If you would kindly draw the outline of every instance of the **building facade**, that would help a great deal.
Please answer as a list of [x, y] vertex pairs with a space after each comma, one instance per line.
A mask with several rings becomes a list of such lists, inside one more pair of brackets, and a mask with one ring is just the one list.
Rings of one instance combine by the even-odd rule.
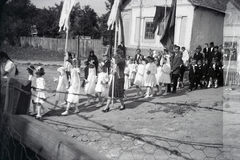
[[[223, 35], [224, 17], [224, 13], [226, 8], [226, 4], [225, 0], [221, 3], [216, 0], [177, 0], [176, 16], [175, 23], [175, 28], [174, 43], [181, 46], [185, 46], [187, 50], [194, 52], [195, 48], [199, 45], [203, 45], [206, 43], [213, 42], [217, 45], [223, 44]], [[128, 0], [123, 6], [122, 16], [123, 22], [124, 34], [125, 40], [125, 44], [128, 49], [127, 52], [128, 55], [132, 55], [135, 49], [139, 48], [148, 50], [150, 48], [156, 50], [161, 50], [164, 48], [160, 42], [161, 35], [157, 35], [157, 32], [153, 33], [151, 32], [153, 27], [153, 21], [155, 14], [156, 10], [156, 6], [163, 6], [163, 8], [166, 4], [169, 8], [171, 6], [172, 0]]]

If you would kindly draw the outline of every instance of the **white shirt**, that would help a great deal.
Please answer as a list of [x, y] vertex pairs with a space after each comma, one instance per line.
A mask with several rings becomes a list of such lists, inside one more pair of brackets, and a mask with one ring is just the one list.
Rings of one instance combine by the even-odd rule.
[[182, 57], [183, 63], [186, 64], [186, 63], [189, 59], [189, 54], [187, 50], [184, 50]]

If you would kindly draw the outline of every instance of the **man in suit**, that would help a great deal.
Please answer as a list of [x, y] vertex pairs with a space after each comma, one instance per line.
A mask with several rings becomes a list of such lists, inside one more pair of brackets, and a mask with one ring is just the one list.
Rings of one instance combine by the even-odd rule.
[[212, 57], [214, 52], [214, 42], [210, 42], [210, 45], [208, 49], [208, 59], [207, 57], [208, 61], [209, 66], [210, 65], [212, 61]]
[[201, 46], [198, 46], [196, 49], [196, 51], [193, 56], [193, 59], [197, 60], [196, 61], [197, 64], [199, 62], [197, 61], [202, 61], [203, 59], [203, 54], [199, 51], [201, 51]]
[[136, 51], [135, 58], [134, 56], [134, 61], [137, 61], [137, 64], [139, 64], [139, 59], [143, 56], [141, 54], [141, 50], [138, 48]]
[[208, 58], [208, 43], [205, 43], [205, 46], [203, 50], [203, 58], [206, 59]]
[[180, 71], [180, 67], [183, 63], [182, 58], [182, 53], [180, 51], [180, 47], [178, 46], [174, 46], [174, 50], [175, 54], [172, 60], [171, 65], [172, 70], [171, 71], [172, 75], [173, 85], [172, 93], [176, 93], [177, 82], [179, 77]]

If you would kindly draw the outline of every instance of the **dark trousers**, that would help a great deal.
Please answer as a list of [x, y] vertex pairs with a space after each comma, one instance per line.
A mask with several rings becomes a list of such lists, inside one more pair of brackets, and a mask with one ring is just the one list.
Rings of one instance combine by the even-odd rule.
[[189, 79], [190, 83], [189, 89], [192, 90], [197, 87], [198, 83], [197, 85], [198, 81], [198, 78], [196, 77], [191, 78]]
[[173, 86], [173, 87], [172, 91], [175, 92], [176, 92], [176, 88], [178, 79], [179, 78], [179, 74], [172, 74]]
[[185, 66], [183, 65], [181, 65], [180, 70], [180, 80], [178, 81], [182, 82], [183, 80], [184, 75], [185, 71]]

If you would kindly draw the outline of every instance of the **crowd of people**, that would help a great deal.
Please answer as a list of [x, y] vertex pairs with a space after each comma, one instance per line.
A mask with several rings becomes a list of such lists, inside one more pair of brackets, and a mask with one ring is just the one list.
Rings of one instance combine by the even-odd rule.
[[[161, 53], [150, 49], [148, 57], [141, 54], [141, 50], [138, 48], [134, 57], [126, 56], [120, 46], [111, 58], [111, 60], [108, 54], [103, 55], [104, 60], [100, 62], [94, 52], [95, 51], [90, 51], [89, 57], [84, 63], [84, 77], [81, 83], [80, 78], [80, 73], [81, 71], [77, 59], [68, 54], [63, 67], [58, 68], [59, 77], [54, 77], [54, 81], [58, 83], [56, 90], [55, 100], [55, 104], [52, 110], [55, 110], [59, 101], [63, 102], [62, 105], [66, 105], [66, 109], [61, 115], [68, 115], [70, 107], [74, 105], [76, 113], [80, 112], [77, 105], [79, 102], [80, 94], [85, 94], [87, 97], [87, 101], [86, 106], [91, 105], [91, 101], [96, 101], [98, 98], [98, 103], [95, 107], [103, 107], [105, 99], [107, 101], [103, 110], [104, 113], [110, 111], [110, 105], [113, 98], [118, 98], [120, 102], [119, 110], [125, 110], [124, 98], [128, 96], [126, 91], [136, 86], [136, 96], [146, 98], [152, 97], [160, 95], [164, 96], [171, 93], [176, 93], [178, 88], [185, 88], [184, 79], [188, 79], [189, 83], [188, 91], [190, 92], [199, 88], [208, 88], [212, 87], [216, 88], [223, 85], [223, 56], [222, 47], [216, 46], [211, 42], [209, 48], [207, 43], [203, 50], [201, 46], [197, 46], [194, 54], [190, 56], [185, 47], [174, 45], [171, 51], [165, 49]], [[27, 68], [29, 75], [29, 80], [32, 81], [33, 107], [33, 112], [36, 112], [36, 117], [41, 118], [44, 113], [44, 109], [43, 105], [45, 96], [45, 81], [43, 77], [45, 73], [44, 68], [40, 66], [36, 68], [32, 65]], [[12, 75], [17, 72], [12, 60], [6, 54], [0, 53], [5, 64], [5, 71], [2, 76]]]

